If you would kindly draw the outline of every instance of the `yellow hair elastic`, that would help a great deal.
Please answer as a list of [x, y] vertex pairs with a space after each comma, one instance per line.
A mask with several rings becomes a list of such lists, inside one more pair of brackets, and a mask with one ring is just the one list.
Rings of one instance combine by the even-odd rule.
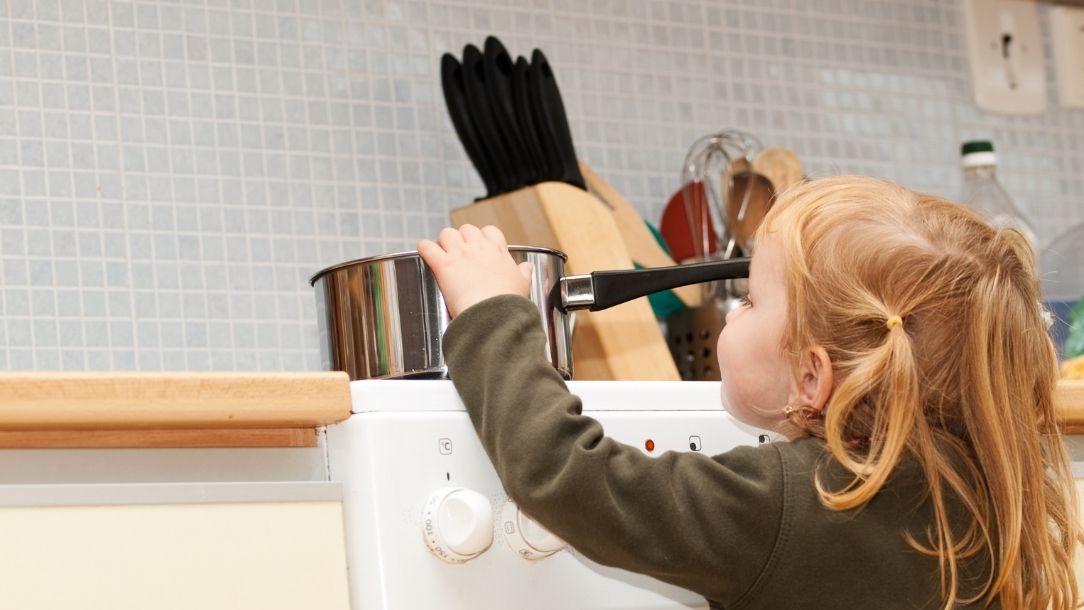
[[886, 326], [890, 331], [898, 327], [902, 326], [903, 322], [900, 316], [896, 315], [889, 318], [886, 322]]

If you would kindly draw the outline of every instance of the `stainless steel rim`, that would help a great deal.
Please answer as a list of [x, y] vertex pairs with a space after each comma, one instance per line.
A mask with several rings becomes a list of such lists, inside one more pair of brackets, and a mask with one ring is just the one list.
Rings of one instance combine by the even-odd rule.
[[[309, 281], [311, 286], [315, 286], [315, 284], [322, 276], [340, 269], [357, 265], [373, 263], [402, 258], [414, 258], [419, 256], [417, 250], [373, 256], [344, 262], [322, 269], [311, 277]], [[509, 245], [508, 250], [519, 252], [529, 252], [559, 256], [563, 261], [567, 261], [567, 256], [564, 252], [555, 249], [537, 246], [531, 246]]]

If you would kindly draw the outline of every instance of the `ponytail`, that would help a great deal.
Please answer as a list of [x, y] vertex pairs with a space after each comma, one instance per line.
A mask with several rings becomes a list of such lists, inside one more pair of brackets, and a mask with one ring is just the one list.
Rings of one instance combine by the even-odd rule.
[[[830, 492], [818, 486], [828, 506], [840, 510], [862, 505], [878, 492], [903, 454], [918, 412], [919, 383], [910, 341], [900, 316], [882, 314], [870, 321], [885, 338], [867, 353], [858, 356], [847, 367], [851, 371], [837, 386], [826, 409], [825, 436], [828, 447], [844, 467], [859, 476], [843, 490]], [[870, 410], [872, 424], [867, 429], [853, 424], [870, 419], [853, 417], [856, 410]]]
[[[942, 599], [957, 599], [959, 582], [958, 559], [975, 554], [981, 542], [990, 543], [989, 533], [984, 524], [957, 540], [949, 519], [945, 485], [957, 493], [964, 488], [964, 478], [947, 466], [950, 458], [939, 449], [939, 435], [928, 423], [923, 410], [920, 389], [920, 372], [916, 362], [911, 335], [907, 334], [905, 318], [896, 314], [883, 317], [886, 332], [882, 342], [858, 357], [848, 367], [850, 372], [837, 388], [827, 409], [825, 441], [830, 451], [843, 466], [856, 475], [849, 485], [839, 490], [827, 489], [818, 477], [816, 485], [824, 504], [834, 510], [846, 510], [861, 507], [877, 494], [908, 451], [915, 452], [929, 484], [930, 498], [935, 522], [929, 533], [932, 539], [922, 542], [907, 534], [910, 543], [924, 553], [939, 558]], [[869, 417], [855, 417], [855, 411], [863, 408], [870, 410]], [[856, 423], [872, 420], [872, 425], [866, 430], [857, 429]]]

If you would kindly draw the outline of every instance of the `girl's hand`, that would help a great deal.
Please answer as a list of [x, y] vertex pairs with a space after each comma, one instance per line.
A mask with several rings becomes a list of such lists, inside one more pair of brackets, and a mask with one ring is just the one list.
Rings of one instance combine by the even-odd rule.
[[419, 254], [433, 272], [450, 313], [453, 318], [469, 307], [488, 298], [504, 294], [514, 294], [526, 297], [529, 292], [532, 265], [526, 262], [517, 265], [510, 255], [503, 232], [493, 226], [486, 226], [481, 229], [467, 223], [458, 229], [446, 228], [441, 231], [436, 241], [422, 240], [417, 247]]

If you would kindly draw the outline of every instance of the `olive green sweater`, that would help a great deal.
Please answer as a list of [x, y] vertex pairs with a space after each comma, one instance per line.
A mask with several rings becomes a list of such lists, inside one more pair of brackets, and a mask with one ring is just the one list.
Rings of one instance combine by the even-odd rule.
[[891, 609], [940, 608], [938, 562], [915, 551], [901, 535], [906, 529], [923, 540], [931, 515], [918, 468], [902, 466], [882, 491], [861, 510], [838, 512], [823, 507], [814, 488], [814, 472], [821, 468], [828, 482], [847, 480], [819, 440], [809, 439], [738, 448], [713, 457], [694, 452], [667, 452], [656, 458], [605, 436], [601, 424], [581, 413], [581, 402], [567, 388], [546, 357], [546, 341], [536, 307], [519, 296], [499, 296], [470, 307], [453, 321], [444, 336], [444, 348], [452, 379], [506, 491], [522, 510], [595, 562], [646, 574], [703, 595], [715, 609]]

